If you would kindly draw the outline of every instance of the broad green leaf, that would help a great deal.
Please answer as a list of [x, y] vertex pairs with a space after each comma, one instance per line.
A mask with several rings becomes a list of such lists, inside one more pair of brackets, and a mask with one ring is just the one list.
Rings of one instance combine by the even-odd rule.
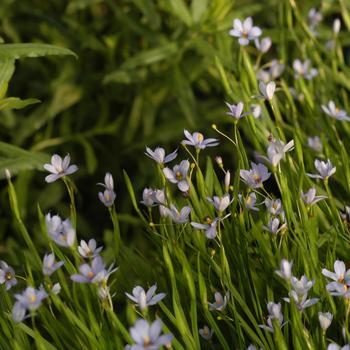
[[0, 100], [0, 112], [1, 110], [10, 109], [20, 109], [24, 108], [29, 105], [40, 103], [41, 101], [37, 99], [32, 98], [23, 100], [19, 98], [15, 97], [9, 97]]
[[5, 178], [5, 169], [9, 169], [12, 174], [17, 174], [20, 170], [33, 169], [42, 169], [44, 163], [49, 162], [49, 156], [45, 154], [37, 152], [33, 152], [25, 150], [21, 148], [4, 142], [0, 142], [0, 178]]
[[39, 57], [53, 55], [71, 55], [77, 58], [77, 55], [72, 51], [68, 49], [46, 44], [36, 43], [20, 43], [16, 44], [0, 44], [0, 60], [7, 59], [17, 59], [27, 57]]

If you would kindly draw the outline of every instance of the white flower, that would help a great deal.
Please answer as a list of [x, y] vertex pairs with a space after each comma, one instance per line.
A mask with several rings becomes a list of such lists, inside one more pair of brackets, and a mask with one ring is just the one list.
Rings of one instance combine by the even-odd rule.
[[168, 155], [166, 157], [165, 152], [165, 151], [163, 148], [159, 147], [155, 148], [155, 149], [153, 152], [150, 148], [146, 147], [146, 150], [145, 155], [157, 162], [159, 164], [165, 164], [172, 161], [173, 160], [177, 157], [177, 150], [176, 150]]
[[324, 312], [326, 313], [320, 312], [318, 312], [318, 316], [320, 324], [321, 327], [324, 331], [328, 329], [332, 321], [333, 317], [333, 315], [329, 312]]
[[190, 145], [193, 146], [198, 149], [204, 149], [207, 147], [214, 147], [218, 145], [219, 143], [217, 139], [211, 138], [205, 139], [203, 134], [198, 132], [193, 132], [195, 133], [191, 134], [186, 130], [184, 130], [184, 134], [188, 140], [184, 140], [183, 139], [182, 144], [186, 145]]
[[209, 303], [208, 301], [209, 309], [209, 310], [214, 311], [212, 310], [222, 311], [225, 309], [230, 296], [230, 294], [228, 290], [225, 295], [226, 296], [221, 296], [223, 295], [219, 292], [215, 292], [214, 296], [215, 298], [215, 299], [214, 303]]
[[99, 255], [99, 254], [103, 248], [104, 247], [98, 247], [97, 249], [97, 244], [95, 239], [90, 239], [87, 244], [85, 240], [81, 240], [80, 242], [80, 246], [78, 246], [78, 250], [80, 255], [84, 258], [94, 258]]
[[262, 81], [260, 81], [259, 84], [259, 89], [262, 94], [262, 97], [270, 101], [273, 97], [275, 92], [276, 87], [276, 83], [273, 81], [271, 81], [266, 84]]
[[264, 202], [265, 205], [267, 209], [271, 215], [276, 216], [283, 214], [283, 212], [284, 212], [282, 203], [280, 199], [270, 199], [266, 198]]
[[212, 330], [214, 329], [210, 329], [206, 324], [202, 329], [199, 329], [199, 333], [203, 339], [208, 340], [210, 340], [212, 337], [214, 331]]
[[282, 259], [280, 263], [280, 270], [275, 270], [275, 273], [287, 281], [291, 279], [292, 275], [292, 271], [291, 271], [293, 263], [285, 259]]
[[230, 195], [227, 193], [222, 196], [223, 197], [214, 196], [213, 198], [207, 197], [208, 202], [209, 202], [214, 205], [215, 209], [220, 213], [224, 211], [232, 202], [233, 200], [230, 199]]
[[310, 60], [306, 60], [302, 63], [299, 59], [295, 59], [293, 63], [293, 67], [295, 72], [295, 77], [297, 80], [300, 76], [308, 80], [310, 80], [316, 76], [318, 75], [318, 70], [314, 68], [311, 67], [311, 62]]
[[215, 238], [217, 234], [217, 226], [219, 222], [220, 219], [218, 218], [213, 219], [215, 220], [207, 220], [208, 223], [207, 224], [203, 224], [194, 222], [191, 222], [191, 226], [192, 226], [197, 229], [206, 231], [205, 232], [205, 234], [208, 239], [215, 239]]
[[312, 149], [317, 152], [322, 152], [323, 148], [322, 142], [319, 136], [315, 136], [313, 137], [309, 137], [308, 140], [308, 146]]
[[349, 121], [350, 121], [350, 118], [345, 111], [340, 109], [335, 105], [334, 100], [333, 102], [332, 100], [328, 102], [328, 105], [322, 105], [321, 107], [324, 112], [329, 116], [334, 119], [342, 121], [342, 120]]
[[169, 333], [161, 335], [162, 327], [162, 322], [158, 319], [153, 322], [154, 323], [149, 324], [146, 320], [142, 319], [138, 319], [135, 323], [134, 327], [130, 327], [130, 334], [132, 338], [136, 344], [127, 346], [127, 349], [134, 350], [155, 350], [159, 349], [164, 346], [169, 347], [171, 342], [173, 338], [173, 335]]
[[255, 211], [259, 211], [259, 208], [256, 207], [256, 200], [257, 200], [255, 192], [251, 192], [245, 198], [241, 195], [243, 194], [238, 194], [238, 197], [241, 203], [243, 203], [247, 209]]
[[151, 286], [147, 292], [140, 286], [138, 286], [134, 287], [132, 291], [132, 295], [128, 293], [125, 293], [127, 297], [136, 303], [140, 308], [142, 310], [146, 309], [149, 306], [157, 304], [157, 303], [163, 299], [166, 295], [165, 293], [161, 293], [154, 295], [155, 292], [157, 288], [157, 287], [156, 283], [155, 285]]
[[71, 223], [69, 219], [63, 220], [57, 215], [51, 216], [50, 212], [45, 216], [46, 225], [49, 237], [55, 241], [59, 245], [65, 247], [70, 247], [74, 245], [75, 240], [76, 236], [76, 232]]
[[236, 104], [238, 105], [232, 104], [227, 103], [229, 102], [225, 102], [228, 108], [229, 108], [229, 112], [226, 112], [226, 114], [232, 117], [237, 121], [245, 116], [249, 114], [250, 113], [242, 113], [243, 111], [244, 106], [243, 102], [240, 102]]
[[345, 263], [337, 259], [334, 263], [334, 273], [326, 269], [322, 269], [322, 274], [327, 277], [334, 281], [327, 284], [326, 288], [328, 292], [332, 295], [337, 296], [343, 296], [347, 298], [350, 297], [350, 288], [349, 290], [350, 282], [350, 269], [346, 271]]
[[252, 104], [250, 107], [250, 112], [252, 113], [253, 117], [257, 119], [258, 118], [261, 116], [261, 112], [262, 112], [261, 106], [256, 104]]
[[298, 295], [293, 289], [289, 294], [289, 295], [291, 298], [283, 298], [283, 300], [289, 303], [291, 302], [291, 299], [293, 300], [296, 306], [299, 311], [303, 311], [304, 309], [309, 307], [315, 304], [319, 301], [319, 298], [317, 298], [307, 299], [307, 293], [302, 295]]
[[284, 318], [281, 309], [281, 303], [268, 302], [267, 307], [269, 314], [267, 321], [267, 325], [259, 325], [259, 327], [268, 331], [272, 333], [274, 332], [273, 324], [273, 320], [277, 320], [279, 328], [280, 327], [281, 328], [286, 324], [282, 322]]
[[269, 145], [267, 151], [268, 158], [267, 159], [271, 164], [274, 168], [275, 167], [279, 164], [280, 160], [284, 157], [285, 153], [289, 152], [294, 149], [294, 140], [289, 141], [286, 145], [282, 140], [274, 140], [269, 143]]
[[73, 173], [77, 171], [78, 167], [75, 165], [69, 165], [70, 163], [70, 156], [66, 155], [62, 161], [62, 159], [59, 155], [55, 154], [54, 154], [51, 159], [51, 164], [47, 163], [43, 165], [44, 169], [52, 173], [52, 174], [49, 175], [45, 177], [45, 181], [49, 183], [53, 182], [60, 178]]
[[271, 38], [267, 37], [265, 38], [264, 38], [260, 41], [258, 38], [254, 40], [255, 45], [258, 50], [262, 53], [266, 53], [270, 48], [272, 43]]
[[238, 40], [238, 41], [241, 46], [245, 46], [249, 44], [249, 41], [253, 40], [259, 37], [262, 33], [261, 29], [259, 27], [253, 26], [253, 21], [251, 17], [247, 17], [242, 23], [242, 21], [238, 19], [234, 19], [233, 23], [233, 27], [234, 28], [229, 31], [229, 35], [240, 38]]
[[189, 219], [189, 215], [191, 211], [191, 209], [189, 206], [185, 206], [179, 211], [175, 205], [171, 203], [170, 208], [171, 209], [167, 208], [165, 209], [167, 216], [169, 216], [172, 220], [174, 222], [178, 224], [180, 224], [187, 223]]
[[287, 224], [285, 223], [280, 226], [280, 220], [277, 218], [270, 218], [266, 227], [264, 224], [263, 229], [275, 235], [286, 228], [287, 228]]
[[49, 254], [47, 254], [44, 256], [43, 263], [43, 274], [47, 276], [49, 276], [62, 266], [64, 265], [64, 261], [60, 261], [56, 263], [55, 262], [55, 254], [53, 253]]
[[252, 169], [250, 170], [243, 170], [245, 169], [240, 170], [240, 176], [241, 178], [249, 187], [254, 188], [258, 188], [262, 186], [264, 181], [266, 181], [270, 176], [271, 175], [265, 165], [261, 164], [256, 164], [252, 162], [251, 163]]
[[338, 34], [339, 34], [341, 27], [341, 22], [339, 18], [336, 18], [333, 22], [333, 33], [337, 35]]
[[105, 189], [103, 193], [101, 192], [98, 193], [98, 196], [101, 202], [107, 207], [111, 207], [114, 203], [116, 197], [116, 193], [114, 191], [114, 182], [111, 173], [107, 172], [104, 179], [105, 183], [98, 183], [98, 185], [102, 185]]
[[307, 277], [304, 275], [298, 280], [296, 277], [292, 276], [291, 279], [291, 285], [293, 289], [297, 294], [299, 296], [301, 296], [308, 293], [309, 290], [311, 289], [315, 282], [315, 280], [311, 280], [309, 281]]
[[190, 165], [189, 161], [187, 160], [183, 160], [179, 165], [175, 165], [171, 171], [171, 169], [167, 167], [163, 169], [163, 172], [167, 180], [168, 180], [172, 183], [177, 184], [179, 190], [183, 192], [187, 192], [189, 189], [189, 184], [187, 180], [187, 176]]
[[314, 188], [310, 188], [307, 193], [302, 192], [301, 195], [301, 197], [303, 201], [307, 206], [311, 206], [320, 201], [327, 198], [328, 197], [323, 195], [319, 196], [316, 196], [316, 189]]
[[312, 178], [317, 178], [325, 180], [327, 179], [336, 172], [336, 167], [333, 167], [333, 166], [330, 160], [328, 158], [327, 162], [321, 161], [317, 159], [314, 162], [315, 167], [319, 174], [313, 174], [307, 173], [306, 175]]

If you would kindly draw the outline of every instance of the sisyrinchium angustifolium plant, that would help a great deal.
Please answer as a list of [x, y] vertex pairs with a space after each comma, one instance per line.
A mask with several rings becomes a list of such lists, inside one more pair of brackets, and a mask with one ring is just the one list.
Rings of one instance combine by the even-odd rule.
[[[143, 139], [139, 158], [134, 160], [143, 169], [139, 174], [124, 175], [124, 181], [113, 182], [122, 174], [100, 158], [99, 169], [106, 175], [83, 182], [85, 158], [54, 151], [50, 162], [48, 157], [37, 163], [46, 175], [35, 175], [43, 195], [31, 204], [38, 218], [25, 220], [22, 189], [26, 173], [21, 171], [13, 185], [11, 176], [19, 169], [7, 167], [7, 188], [11, 217], [6, 217], [5, 224], [12, 227], [13, 233], [5, 243], [0, 264], [1, 348], [78, 349], [202, 349], [336, 349], [349, 347], [350, 277], [349, 265], [350, 189], [349, 154], [349, 122], [347, 34], [350, 27], [347, 2], [321, 2], [315, 7], [289, 2], [268, 2], [267, 8], [262, 4], [194, 1], [188, 7], [184, 1], [172, 1], [168, 4], [160, 2], [159, 7], [143, 7], [143, 11], [155, 9], [184, 22], [173, 39], [185, 45], [188, 33], [196, 33], [197, 16], [215, 24], [211, 28], [201, 27], [190, 43], [204, 48], [206, 74], [199, 83], [215, 102], [217, 119], [206, 115], [213, 113], [197, 95], [192, 98], [204, 108], [200, 111], [201, 124], [179, 121], [182, 130], [175, 132], [171, 124], [165, 125], [178, 145], [166, 145], [162, 127], [154, 132], [157, 143]], [[70, 146], [74, 138], [62, 139], [63, 133], [76, 131], [62, 123], [45, 123], [38, 125], [40, 132], [27, 138], [24, 144], [13, 143], [23, 151], [32, 143], [31, 152]], [[151, 75], [157, 73], [163, 80], [171, 75], [167, 64], [174, 68], [158, 51], [134, 57], [134, 64], [114, 73], [117, 78], [145, 64]], [[101, 213], [101, 219], [95, 220], [84, 211], [86, 202]], [[120, 11], [113, 1], [97, 2], [99, 9]], [[132, 211], [121, 205], [119, 193], [128, 192]], [[91, 6], [73, 1], [69, 11], [76, 13]], [[123, 19], [133, 28], [133, 12], [129, 9]], [[118, 224], [123, 220], [132, 224], [132, 229], [126, 230]], [[23, 130], [32, 125], [34, 118], [19, 124]], [[183, 97], [184, 90], [175, 85], [174, 92]], [[134, 2], [141, 7], [153, 2]], [[181, 57], [176, 63], [180, 65], [187, 61]], [[85, 196], [84, 187], [89, 189], [91, 196]], [[124, 124], [125, 136], [131, 125]], [[219, 23], [217, 15], [226, 13]], [[195, 71], [196, 61], [188, 72]], [[210, 32], [204, 41], [201, 35]]]

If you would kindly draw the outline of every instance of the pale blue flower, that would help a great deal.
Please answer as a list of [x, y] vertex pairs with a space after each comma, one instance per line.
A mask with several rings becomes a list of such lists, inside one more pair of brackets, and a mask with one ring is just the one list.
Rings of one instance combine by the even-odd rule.
[[49, 212], [45, 218], [46, 226], [48, 233], [49, 237], [53, 240], [59, 245], [65, 247], [70, 247], [74, 245], [75, 240], [76, 236], [76, 232], [71, 223], [69, 219], [63, 220], [57, 215], [51, 216]]
[[163, 299], [166, 295], [165, 293], [161, 293], [154, 295], [155, 292], [157, 288], [157, 287], [156, 283], [155, 285], [151, 286], [147, 292], [140, 286], [138, 286], [134, 287], [132, 291], [132, 295], [128, 293], [125, 293], [127, 297], [136, 303], [140, 308], [142, 310], [146, 309], [149, 306], [157, 304], [157, 303]]
[[27, 287], [22, 294], [15, 294], [16, 302], [13, 307], [12, 314], [15, 322], [20, 322], [24, 319], [27, 310], [34, 311], [39, 308], [43, 300], [48, 297], [48, 294], [42, 289], [37, 290], [32, 287]]
[[104, 187], [105, 188], [104, 192], [100, 192], [99, 191], [98, 196], [101, 202], [107, 207], [111, 207], [114, 203], [116, 197], [116, 193], [114, 191], [114, 182], [111, 173], [107, 172], [104, 179], [105, 183], [98, 183], [98, 185], [100, 185]]
[[42, 270], [44, 275], [49, 276], [62, 266], [64, 265], [64, 261], [60, 261], [56, 263], [55, 262], [55, 254], [53, 253], [49, 254], [47, 254], [44, 256], [43, 263], [43, 268]]
[[229, 31], [229, 35], [238, 38], [238, 41], [241, 46], [245, 46], [248, 45], [251, 40], [254, 40], [260, 36], [261, 36], [262, 32], [260, 28], [256, 26], [253, 26], [253, 21], [251, 17], [248, 17], [243, 21], [236, 19], [233, 20], [233, 27], [234, 28]]
[[100, 256], [97, 256], [92, 260], [91, 265], [85, 263], [79, 266], [79, 268], [80, 274], [73, 274], [70, 278], [74, 281], [80, 283], [97, 283], [101, 282], [101, 272], [106, 269], [105, 268], [104, 262]]
[[6, 288], [6, 290], [8, 290], [12, 287], [17, 284], [17, 280], [15, 276], [15, 272], [13, 268], [10, 266], [4, 261], [0, 260], [0, 284], [5, 284]]
[[322, 269], [322, 274], [327, 277], [334, 281], [327, 284], [326, 288], [330, 295], [337, 296], [342, 296], [346, 298], [350, 298], [350, 269], [346, 270], [345, 262], [338, 260], [334, 261], [334, 273], [326, 269]]
[[266, 158], [270, 163], [273, 167], [276, 167], [284, 156], [285, 156], [285, 153], [289, 152], [294, 149], [294, 140], [289, 141], [286, 145], [282, 140], [272, 140], [269, 144], [269, 145], [267, 149], [267, 153], [268, 157]]
[[179, 211], [177, 207], [173, 204], [172, 205], [171, 203], [170, 208], [164, 208], [166, 215], [172, 219], [172, 221], [178, 224], [182, 224], [187, 223], [189, 219], [189, 215], [191, 211], [191, 209], [189, 206], [185, 206]]
[[308, 80], [310, 80], [316, 76], [318, 75], [318, 70], [310, 66], [312, 62], [308, 59], [303, 62], [302, 63], [299, 59], [295, 59], [293, 63], [293, 68], [295, 72], [295, 79], [297, 79], [300, 77], [302, 77]]
[[229, 108], [229, 112], [226, 112], [226, 114], [232, 117], [237, 121], [250, 113], [247, 113], [249, 112], [243, 113], [244, 104], [241, 102], [237, 103], [237, 105], [228, 103], [229, 102], [225, 102], [228, 108]]
[[318, 302], [319, 300], [319, 298], [317, 298], [307, 299], [307, 291], [306, 293], [302, 295], [298, 295], [296, 291], [292, 290], [289, 294], [290, 298], [283, 298], [283, 300], [289, 303], [290, 303], [292, 299], [296, 306], [299, 311], [303, 311], [304, 309], [312, 306]]
[[276, 216], [283, 215], [284, 212], [282, 203], [280, 199], [272, 199], [266, 198], [264, 202], [265, 205], [270, 215]]
[[275, 235], [287, 228], [287, 224], [285, 223], [281, 225], [280, 225], [281, 223], [279, 219], [277, 218], [270, 218], [266, 227], [264, 224], [263, 229]]
[[62, 161], [62, 159], [59, 155], [55, 154], [54, 154], [51, 159], [51, 164], [47, 163], [43, 165], [44, 169], [52, 173], [52, 174], [49, 175], [45, 177], [45, 181], [49, 183], [53, 182], [60, 178], [73, 173], [77, 171], [78, 167], [75, 165], [69, 165], [70, 163], [70, 156], [66, 155]]
[[315, 151], [320, 153], [321, 151], [322, 153], [323, 147], [322, 142], [319, 136], [315, 136], [313, 137], [309, 137], [308, 140], [308, 146]]
[[316, 189], [314, 188], [310, 188], [306, 193], [302, 192], [301, 195], [301, 197], [303, 201], [307, 206], [311, 206], [322, 200], [326, 199], [328, 197], [323, 195], [317, 196], [316, 195]]
[[311, 8], [308, 14], [309, 24], [311, 29], [313, 29], [322, 21], [323, 17], [321, 13], [322, 12], [317, 11], [317, 9], [315, 8]]
[[308, 293], [309, 290], [311, 289], [315, 282], [315, 280], [308, 280], [308, 278], [304, 275], [298, 280], [296, 277], [292, 276], [291, 279], [291, 285], [293, 289], [297, 294], [299, 296], [301, 296]]
[[173, 338], [173, 335], [169, 333], [161, 335], [162, 328], [162, 324], [160, 320], [156, 320], [150, 325], [146, 320], [142, 319], [138, 319], [135, 323], [134, 327], [130, 327], [130, 334], [132, 338], [136, 344], [132, 345], [129, 345], [128, 349], [133, 350], [157, 350], [164, 346], [169, 347]]
[[187, 160], [183, 160], [179, 165], [175, 165], [171, 171], [171, 169], [167, 167], [163, 169], [163, 172], [167, 180], [168, 180], [172, 183], [177, 184], [179, 190], [183, 192], [187, 192], [189, 189], [189, 184], [187, 180], [187, 176], [190, 165], [189, 161]]
[[267, 37], [264, 37], [260, 42], [259, 38], [256, 38], [254, 41], [256, 48], [262, 53], [266, 53], [270, 48], [272, 44], [271, 38]]
[[350, 118], [344, 110], [340, 109], [335, 105], [334, 100], [333, 102], [332, 100], [328, 102], [328, 105], [322, 105], [321, 107], [324, 112], [325, 113], [330, 117], [337, 120], [344, 121], [342, 120], [349, 121], [350, 121]]
[[166, 157], [165, 152], [165, 151], [163, 148], [159, 147], [155, 148], [155, 149], [153, 152], [150, 148], [146, 147], [146, 150], [145, 155], [157, 162], [159, 164], [165, 164], [172, 161], [173, 160], [177, 157], [177, 150], [176, 150], [168, 155]]
[[205, 231], [205, 234], [208, 239], [215, 239], [215, 238], [217, 234], [217, 226], [219, 222], [220, 219], [219, 218], [215, 218], [212, 220], [207, 220], [208, 223], [204, 224], [193, 222], [191, 222], [191, 224], [194, 228]]
[[317, 178], [321, 179], [326, 180], [336, 172], [336, 167], [333, 167], [333, 166], [330, 160], [328, 158], [327, 162], [321, 161], [317, 159], [315, 159], [314, 163], [315, 167], [319, 174], [313, 174], [307, 173], [306, 175], [312, 178]]
[[253, 188], [257, 188], [262, 187], [264, 181], [266, 181], [270, 176], [271, 175], [265, 165], [261, 164], [256, 164], [252, 162], [251, 164], [252, 168], [251, 170], [240, 170], [240, 176], [243, 181], [250, 187]]
[[80, 242], [80, 246], [78, 246], [78, 250], [80, 255], [84, 258], [94, 258], [98, 256], [101, 251], [102, 251], [103, 247], [98, 247], [97, 249], [97, 244], [95, 239], [90, 239], [88, 242], [88, 244], [85, 240], [81, 240]]
[[318, 312], [318, 317], [320, 324], [321, 328], [325, 331], [329, 328], [333, 319], [333, 315], [329, 312], [324, 312], [326, 313], [320, 312]]
[[221, 213], [232, 203], [233, 199], [231, 201], [230, 195], [227, 193], [225, 193], [222, 197], [216, 196], [211, 197], [207, 197], [207, 201], [212, 204], [219, 213]]
[[242, 194], [238, 194], [238, 198], [239, 200], [247, 209], [255, 211], [259, 211], [260, 210], [257, 206], [256, 208], [256, 200], [257, 202], [256, 194], [253, 192], [250, 193], [246, 196], [248, 197], [243, 197], [243, 195]]
[[269, 69], [259, 69], [257, 73], [256, 72], [256, 76], [258, 80], [263, 82], [266, 84], [270, 82], [275, 80], [281, 76], [284, 71], [285, 67], [285, 65], [281, 63], [276, 59], [274, 59], [266, 65]]
[[347, 344], [342, 347], [335, 343], [330, 343], [327, 348], [327, 350], [350, 350], [350, 344]]
[[261, 81], [259, 83], [259, 91], [260, 91], [262, 95], [261, 97], [269, 101], [271, 101], [274, 95], [276, 87], [276, 83], [273, 81], [271, 81], [265, 84], [265, 82]]
[[195, 132], [191, 134], [186, 130], [184, 130], [184, 135], [186, 136], [187, 140], [183, 140], [181, 144], [190, 145], [195, 147], [198, 149], [204, 149], [207, 147], [213, 147], [217, 146], [220, 142], [216, 139], [212, 138], [205, 139], [203, 134], [199, 133], [200, 132]]
[[280, 263], [280, 270], [275, 270], [275, 273], [282, 278], [287, 281], [288, 281], [291, 279], [292, 275], [292, 265], [293, 263], [285, 259], [282, 259]]
[[272, 333], [274, 332], [273, 324], [273, 320], [277, 320], [277, 325], [281, 328], [286, 324], [282, 322], [284, 318], [281, 309], [281, 303], [268, 302], [267, 306], [269, 314], [269, 315], [267, 319], [267, 325], [259, 325], [259, 327], [268, 331]]
[[215, 292], [214, 296], [215, 300], [213, 303], [208, 302], [209, 308], [209, 310], [214, 311], [212, 310], [222, 311], [226, 308], [230, 295], [229, 291], [228, 290], [224, 296], [219, 292]]
[[199, 333], [203, 339], [208, 340], [210, 340], [212, 337], [214, 332], [212, 328], [211, 330], [207, 325], [204, 325], [203, 328], [199, 329]]
[[262, 109], [260, 105], [256, 104], [252, 104], [250, 107], [250, 111], [254, 118], [256, 118], [256, 119], [260, 117], [262, 112]]

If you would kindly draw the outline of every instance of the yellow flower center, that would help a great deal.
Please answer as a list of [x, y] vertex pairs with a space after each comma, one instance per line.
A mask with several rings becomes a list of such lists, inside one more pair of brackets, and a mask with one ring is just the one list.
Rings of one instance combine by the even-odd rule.
[[182, 179], [182, 175], [181, 172], [177, 171], [175, 175], [175, 176], [177, 180], [181, 180]]
[[257, 183], [261, 182], [261, 177], [259, 175], [255, 174], [252, 176], [252, 177], [255, 183]]
[[91, 271], [90, 270], [87, 274], [87, 277], [91, 279], [92, 278], [94, 277], [94, 273]]
[[37, 299], [37, 296], [34, 294], [30, 296], [29, 299], [30, 303], [34, 303]]
[[151, 344], [151, 340], [149, 336], [145, 336], [145, 338], [143, 340], [143, 346], [145, 346], [145, 347], [150, 345]]
[[11, 272], [7, 272], [5, 275], [5, 279], [8, 281], [10, 281], [11, 280], [13, 276], [12, 276]]
[[201, 142], [205, 139], [204, 138], [203, 134], [199, 133], [197, 135], [197, 142]]

